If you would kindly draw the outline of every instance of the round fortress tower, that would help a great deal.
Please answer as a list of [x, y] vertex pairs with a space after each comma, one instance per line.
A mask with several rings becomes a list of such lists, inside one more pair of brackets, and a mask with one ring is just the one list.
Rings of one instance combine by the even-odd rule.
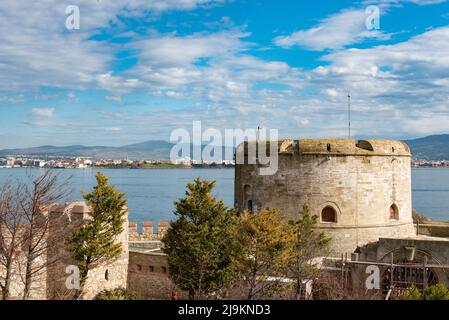
[[[262, 166], [254, 163], [254, 157], [248, 151], [248, 142], [241, 144], [237, 149], [237, 158], [244, 155], [246, 164], [237, 164], [235, 171], [235, 204], [239, 211], [247, 210], [254, 211], [266, 208], [277, 208], [292, 218], [297, 218], [304, 204], [308, 204], [311, 213], [319, 217], [318, 228], [332, 238], [331, 247], [333, 256], [352, 252], [358, 247], [377, 240], [381, 237], [405, 237], [415, 234], [412, 218], [411, 191], [411, 154], [407, 145], [399, 141], [373, 140], [361, 140], [357, 142], [350, 139], [302, 139], [298, 140], [282, 140], [278, 142], [278, 169], [274, 175], [261, 175], [259, 170]], [[268, 151], [270, 143], [266, 142]]]

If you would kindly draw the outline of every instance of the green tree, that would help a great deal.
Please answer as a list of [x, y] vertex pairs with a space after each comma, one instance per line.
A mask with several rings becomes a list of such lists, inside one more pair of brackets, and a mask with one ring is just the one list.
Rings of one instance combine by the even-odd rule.
[[222, 201], [218, 201], [210, 194], [215, 185], [215, 181], [202, 181], [198, 178], [194, 182], [187, 185], [186, 197], [175, 202], [175, 214], [177, 219], [171, 223], [166, 235], [162, 240], [164, 245], [163, 251], [167, 254], [170, 276], [174, 282], [179, 288], [189, 292], [189, 299], [197, 299], [220, 298], [226, 289], [231, 285], [233, 279], [232, 258], [234, 250], [236, 249], [233, 230], [235, 226], [237, 216], [235, 210], [227, 208]]
[[304, 284], [304, 280], [313, 280], [319, 276], [320, 270], [315, 263], [312, 263], [313, 258], [326, 255], [328, 247], [331, 239], [325, 236], [325, 234], [316, 230], [316, 226], [318, 217], [315, 215], [311, 215], [308, 205], [304, 204], [298, 220], [290, 222], [291, 234], [291, 250], [289, 250], [289, 254], [287, 268], [287, 276], [294, 279], [293, 286], [293, 299], [300, 299]]
[[111, 262], [118, 258], [122, 251], [122, 247], [121, 243], [117, 241], [117, 236], [124, 231], [125, 220], [125, 208], [127, 201], [124, 197], [126, 193], [118, 192], [114, 186], [109, 185], [109, 178], [99, 171], [96, 176], [97, 184], [90, 193], [83, 193], [83, 197], [90, 208], [90, 219], [74, 229], [69, 237], [66, 241], [66, 245], [70, 253], [77, 263], [80, 271], [80, 289], [78, 293], [78, 297], [82, 296], [84, 286], [88, 277], [89, 271], [105, 263]]
[[449, 292], [448, 288], [446, 288], [444, 284], [441, 283], [436, 285], [426, 287], [424, 290], [423, 296], [424, 300], [449, 300]]
[[127, 291], [126, 289], [122, 288], [114, 288], [116, 289], [107, 290], [103, 290], [97, 294], [94, 298], [94, 300], [137, 300], [137, 296], [134, 294]]
[[240, 277], [241, 285], [246, 299], [253, 300], [271, 298], [282, 293], [287, 287], [283, 278], [285, 267], [288, 261], [290, 237], [289, 230], [285, 217], [276, 209], [263, 210], [254, 214], [247, 212], [242, 213], [238, 229], [236, 235], [240, 245], [240, 249], [239, 253], [234, 260], [235, 267]]

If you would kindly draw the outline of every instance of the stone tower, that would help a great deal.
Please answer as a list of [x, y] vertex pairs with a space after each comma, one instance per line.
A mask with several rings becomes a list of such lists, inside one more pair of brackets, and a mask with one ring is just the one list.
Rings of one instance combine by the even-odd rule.
[[[77, 291], [67, 286], [68, 279], [72, 273], [76, 263], [70, 255], [66, 248], [65, 241], [73, 229], [90, 220], [90, 207], [83, 201], [78, 202], [69, 202], [62, 205], [54, 204], [41, 213], [47, 217], [48, 229], [40, 243], [39, 253], [33, 260], [33, 280], [30, 291], [30, 298], [38, 300], [43, 299], [72, 299]], [[99, 292], [105, 289], [112, 289], [120, 287], [126, 288], [129, 256], [128, 243], [128, 210], [126, 209], [126, 217], [123, 232], [116, 238], [122, 245], [122, 251], [119, 257], [115, 260], [107, 263], [103, 263], [90, 271], [85, 287], [84, 299], [91, 299]], [[25, 262], [24, 251], [18, 251], [11, 271], [12, 273], [10, 293], [12, 299], [20, 299], [23, 293], [24, 285], [23, 281], [25, 268]], [[8, 239], [8, 230], [0, 224], [0, 231], [4, 239]], [[7, 272], [0, 265], [0, 278]]]
[[[48, 267], [47, 272], [47, 295], [46, 299], [62, 299], [71, 298], [74, 292], [73, 290], [68, 290], [66, 284], [69, 268], [77, 264], [70, 255], [66, 248], [64, 241], [73, 229], [91, 219], [89, 215], [91, 209], [83, 200], [76, 202], [70, 202], [63, 205], [53, 207], [49, 214], [56, 216], [58, 223], [51, 227], [49, 237], [57, 237], [58, 241], [52, 241], [56, 244], [49, 250], [48, 255], [57, 258], [56, 262]], [[92, 299], [99, 292], [106, 289], [123, 288], [127, 288], [127, 278], [129, 258], [128, 239], [128, 208], [126, 212], [125, 224], [122, 232], [117, 238], [117, 242], [122, 243], [122, 251], [119, 257], [115, 260], [109, 263], [104, 263], [90, 271], [88, 277], [85, 287], [83, 299]]]
[[235, 172], [235, 205], [240, 211], [245, 210], [255, 211], [265, 208], [277, 208], [292, 218], [297, 218], [304, 203], [309, 205], [311, 213], [319, 217], [318, 228], [332, 238], [331, 246], [332, 254], [336, 256], [352, 252], [358, 247], [382, 238], [413, 235], [414, 229], [412, 218], [411, 189], [411, 154], [407, 145], [399, 141], [373, 140], [361, 140], [357, 142], [350, 139], [301, 139], [278, 141], [278, 171], [273, 175], [259, 175], [260, 164], [248, 164], [252, 154], [248, 155], [248, 143], [241, 144], [237, 150], [237, 155], [245, 155], [245, 164], [237, 164]]

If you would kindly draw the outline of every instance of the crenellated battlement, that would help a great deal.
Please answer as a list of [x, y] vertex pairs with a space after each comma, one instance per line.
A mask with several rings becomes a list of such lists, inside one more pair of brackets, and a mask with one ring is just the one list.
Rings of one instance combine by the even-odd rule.
[[138, 222], [129, 221], [128, 240], [131, 241], [140, 241], [161, 240], [166, 233], [169, 226], [169, 221], [157, 221], [157, 231], [155, 231], [154, 225], [152, 221], [148, 221], [142, 222], [141, 232], [139, 232], [138, 227]]

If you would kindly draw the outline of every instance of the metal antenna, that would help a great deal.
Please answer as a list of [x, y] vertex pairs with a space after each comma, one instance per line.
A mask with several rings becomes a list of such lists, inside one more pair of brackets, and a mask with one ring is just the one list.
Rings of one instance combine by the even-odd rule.
[[349, 136], [349, 140], [351, 137], [351, 96], [349, 92], [348, 93], [348, 97], [347, 95], [348, 101], [348, 124]]

